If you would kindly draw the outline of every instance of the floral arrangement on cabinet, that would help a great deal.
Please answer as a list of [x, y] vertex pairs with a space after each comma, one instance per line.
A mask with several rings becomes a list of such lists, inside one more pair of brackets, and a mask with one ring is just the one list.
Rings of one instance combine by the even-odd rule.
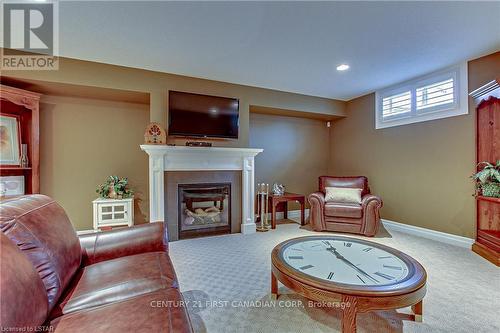
[[122, 199], [131, 198], [134, 192], [129, 188], [128, 183], [128, 179], [123, 177], [121, 178], [117, 176], [113, 175], [108, 177], [106, 181], [102, 184], [98, 185], [96, 191], [102, 199], [103, 198], [118, 199]]
[[482, 169], [471, 177], [476, 181], [476, 195], [481, 195], [487, 197], [491, 197], [500, 198], [500, 159], [494, 164], [487, 162], [479, 162], [478, 167], [483, 167]]

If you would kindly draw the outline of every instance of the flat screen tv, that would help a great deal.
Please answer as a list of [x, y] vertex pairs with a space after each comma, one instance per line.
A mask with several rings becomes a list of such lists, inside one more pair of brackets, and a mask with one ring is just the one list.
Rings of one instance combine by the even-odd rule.
[[175, 136], [192, 137], [237, 139], [239, 127], [239, 101], [238, 99], [197, 94], [174, 91], [169, 91], [168, 134]]

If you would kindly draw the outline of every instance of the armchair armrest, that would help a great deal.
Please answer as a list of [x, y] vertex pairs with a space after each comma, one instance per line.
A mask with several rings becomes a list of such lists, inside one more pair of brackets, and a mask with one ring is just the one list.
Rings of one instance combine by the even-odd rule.
[[79, 236], [82, 253], [82, 265], [87, 266], [98, 262], [131, 255], [148, 252], [163, 251], [168, 252], [168, 242], [167, 227], [165, 222], [154, 222], [123, 229], [87, 234]]
[[313, 193], [308, 196], [308, 201], [310, 205], [310, 218], [309, 218], [311, 226], [314, 230], [319, 231], [325, 230], [326, 228], [324, 220], [324, 213], [325, 197], [322, 192], [318, 191]]
[[367, 236], [374, 236], [377, 232], [379, 227], [380, 221], [380, 216], [379, 211], [383, 204], [382, 200], [378, 197], [372, 194], [368, 194], [362, 197], [362, 204], [363, 214], [364, 224], [363, 222], [364, 228], [363, 233]]
[[383, 203], [380, 197], [370, 194], [366, 194], [368, 195], [363, 196], [361, 204], [364, 210], [369, 205], [377, 205], [380, 209], [383, 205]]

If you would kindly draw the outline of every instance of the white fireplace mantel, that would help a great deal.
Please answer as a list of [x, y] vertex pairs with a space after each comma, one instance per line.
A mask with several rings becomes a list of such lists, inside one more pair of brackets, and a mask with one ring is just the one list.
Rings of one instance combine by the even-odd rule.
[[242, 170], [242, 222], [241, 229], [242, 233], [250, 233], [255, 232], [256, 228], [254, 216], [254, 157], [264, 149], [240, 148], [206, 147], [194, 147], [159, 145], [142, 145], [139, 147], [149, 155], [149, 206], [150, 222], [165, 221], [164, 178], [164, 171], [195, 171], [238, 170]]

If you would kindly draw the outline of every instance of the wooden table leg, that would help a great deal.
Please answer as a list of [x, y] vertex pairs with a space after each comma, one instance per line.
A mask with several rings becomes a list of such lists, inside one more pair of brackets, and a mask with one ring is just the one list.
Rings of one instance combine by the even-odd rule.
[[414, 321], [417, 322], [422, 322], [423, 320], [423, 300], [420, 301], [420, 302], [416, 304], [411, 307], [412, 311], [414, 314]]
[[305, 205], [304, 200], [300, 200], [301, 212], [301, 226], [304, 226], [305, 224]]
[[278, 294], [278, 283], [277, 279], [272, 271], [271, 272], [271, 298], [275, 300], [277, 299], [279, 295]]
[[272, 203], [272, 210], [271, 223], [272, 229], [276, 229], [276, 204], [273, 200]]
[[288, 203], [286, 200], [284, 203], [284, 219], [288, 219]]
[[345, 308], [342, 311], [342, 333], [356, 333], [356, 327], [357, 307], [356, 302], [357, 304], [357, 298], [350, 296], [343, 296], [341, 301], [345, 304]]

